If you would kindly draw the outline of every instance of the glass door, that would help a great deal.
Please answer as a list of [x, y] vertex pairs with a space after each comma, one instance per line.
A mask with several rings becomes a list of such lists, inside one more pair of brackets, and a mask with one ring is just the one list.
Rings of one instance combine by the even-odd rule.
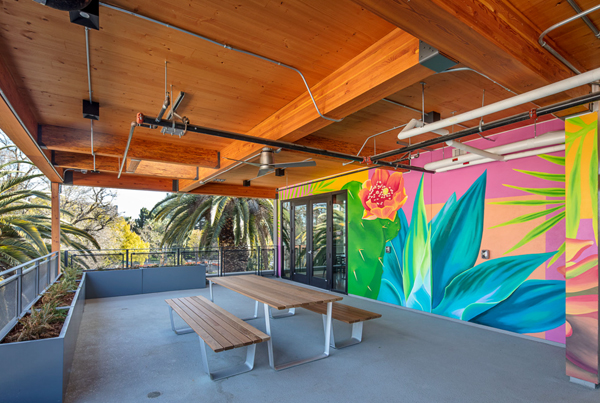
[[308, 258], [307, 260], [308, 244], [307, 233], [309, 224], [308, 217], [308, 202], [292, 202], [292, 221], [293, 225], [291, 239], [293, 244], [292, 249], [292, 260], [293, 264], [292, 271], [292, 280], [308, 284], [308, 276], [307, 272], [308, 268]]
[[[347, 293], [347, 196], [344, 192], [282, 202], [282, 229], [283, 249], [284, 253], [289, 250], [288, 259], [284, 256], [282, 260], [283, 265], [282, 276], [300, 282], [329, 290]], [[289, 245], [285, 239], [289, 239]]]
[[331, 197], [317, 198], [310, 201], [310, 232], [311, 234], [308, 253], [309, 267], [308, 273], [309, 275], [309, 284], [322, 288], [329, 289], [328, 284], [330, 268], [331, 254], [329, 250], [331, 229], [330, 220], [330, 215]]

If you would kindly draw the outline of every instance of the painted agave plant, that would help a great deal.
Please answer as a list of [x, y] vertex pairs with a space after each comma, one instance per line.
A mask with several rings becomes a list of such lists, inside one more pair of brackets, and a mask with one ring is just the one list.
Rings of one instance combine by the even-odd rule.
[[[485, 203], [486, 173], [483, 173], [458, 201], [454, 193], [434, 218], [428, 223], [423, 195], [423, 177], [416, 194], [410, 226], [403, 211], [399, 209], [394, 220], [359, 220], [357, 214], [349, 217], [349, 231], [359, 227], [373, 235], [366, 239], [351, 240], [349, 246], [351, 283], [349, 291], [382, 301], [520, 333], [532, 333], [553, 329], [565, 323], [565, 286], [563, 281], [545, 280], [526, 280], [534, 270], [555, 254], [555, 252], [504, 257], [487, 261], [475, 266], [481, 244]], [[357, 196], [362, 185], [358, 182], [347, 183], [349, 203], [361, 203]], [[385, 254], [386, 246], [392, 250]]]

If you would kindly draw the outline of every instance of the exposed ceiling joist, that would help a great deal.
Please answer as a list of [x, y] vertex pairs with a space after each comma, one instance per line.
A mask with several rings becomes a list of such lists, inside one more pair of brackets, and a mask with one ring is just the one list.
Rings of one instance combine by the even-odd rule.
[[[145, 138], [143, 133], [136, 132], [132, 139], [128, 155], [129, 158], [151, 161], [196, 166], [215, 169], [219, 167], [219, 152], [203, 148], [187, 143], [180, 142], [180, 138], [168, 136], [165, 141], [161, 141]], [[81, 153], [90, 153], [90, 135], [88, 131], [62, 127], [43, 125], [40, 129], [38, 139], [39, 144], [51, 150]], [[127, 134], [107, 134], [94, 131], [94, 148], [96, 155], [122, 158], [127, 142]]]
[[[430, 75], [434, 72], [419, 64], [419, 40], [397, 28], [330, 75], [312, 87], [313, 94], [322, 112], [330, 117], [341, 118], [353, 113]], [[304, 93], [256, 126], [246, 134], [252, 136], [294, 142], [333, 122], [319, 117], [308, 94]], [[222, 150], [222, 156], [239, 160], [247, 158], [260, 150], [261, 146], [254, 144], [237, 141]], [[180, 188], [184, 191], [190, 191], [199, 186], [202, 179], [215, 174], [214, 170], [200, 169], [199, 181], [182, 182]], [[221, 165], [222, 171], [234, 162], [223, 159]]]
[[[401, 2], [393, 0], [352, 0], [386, 20], [417, 37], [470, 67], [483, 72], [495, 80], [519, 93], [523, 92], [567, 78], [573, 75], [571, 71], [539, 46], [537, 40], [541, 31], [517, 9], [508, 2], [499, 0], [482, 1], [478, 0], [424, 0], [408, 2]], [[581, 90], [568, 91], [569, 96], [583, 95]], [[549, 103], [561, 98], [553, 97], [545, 103]]]

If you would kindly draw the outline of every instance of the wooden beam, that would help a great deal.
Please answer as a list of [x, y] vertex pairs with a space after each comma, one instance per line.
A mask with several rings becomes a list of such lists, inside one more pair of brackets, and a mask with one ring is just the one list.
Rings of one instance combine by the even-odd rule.
[[199, 187], [190, 192], [196, 194], [216, 195], [225, 196], [253, 198], [258, 198], [275, 199], [278, 191], [274, 188], [251, 186], [248, 187], [236, 185], [230, 185], [219, 183], [210, 183]]
[[[159, 141], [143, 137], [141, 133], [134, 133], [128, 153], [128, 158], [138, 159], [147, 161], [164, 162], [185, 165], [189, 165], [215, 169], [219, 167], [219, 151], [206, 149], [187, 143], [178, 143], [179, 138], [170, 138], [171, 141]], [[55, 126], [43, 125], [40, 129], [38, 139], [39, 144], [51, 150], [82, 153], [90, 153], [90, 131]], [[128, 136], [124, 134], [107, 134], [94, 131], [94, 151], [98, 155], [122, 158], [126, 147]]]
[[[51, 252], [60, 252], [60, 245], [61, 247], [60, 238], [60, 188], [61, 184], [55, 182], [51, 182]], [[60, 272], [60, 255], [58, 261]]]
[[[422, 0], [409, 2], [393, 0], [352, 0], [356, 3], [468, 66], [477, 70], [519, 93], [531, 90], [569, 77], [574, 75], [569, 69], [540, 47], [537, 41], [541, 31], [517, 9], [507, 1], [497, 0]], [[576, 90], [568, 93], [574, 95], [583, 95]]]
[[[419, 40], [411, 35], [399, 29], [395, 29], [387, 35], [311, 88], [317, 104], [322, 112], [327, 116], [335, 118], [343, 118], [381, 99], [413, 84], [431, 75], [433, 71], [419, 65]], [[332, 123], [318, 115], [307, 92], [304, 93], [253, 128], [247, 134], [253, 136], [294, 142]], [[259, 151], [263, 146], [235, 141], [221, 151], [222, 156], [235, 159], [244, 159]], [[181, 189], [188, 192], [198, 186], [199, 182], [187, 181], [181, 184]], [[200, 180], [214, 174], [214, 170], [201, 169], [199, 175]], [[221, 159], [221, 170], [231, 165], [232, 161]]]
[[79, 186], [99, 187], [123, 189], [141, 190], [170, 192], [174, 192], [174, 185], [178, 181], [164, 178], [149, 177], [136, 175], [124, 174], [119, 179], [116, 173], [91, 173], [83, 174], [80, 172], [68, 172], [65, 183], [70, 185]]
[[38, 125], [37, 121], [29, 106], [28, 102], [23, 98], [15, 81], [3, 57], [0, 60], [0, 128], [23, 153], [53, 182], [62, 182], [62, 178], [60, 174], [52, 165], [36, 142], [33, 136], [37, 136]]
[[[170, 164], [166, 163], [149, 161], [140, 161], [134, 173], [143, 176], [155, 176], [176, 179], [195, 179], [197, 176], [197, 167], [185, 165]], [[52, 162], [57, 166], [75, 169], [81, 169], [91, 171], [95, 168], [93, 158], [90, 154], [85, 154], [57, 151], [52, 151]], [[96, 170], [103, 172], [119, 173], [120, 167], [118, 158], [96, 155]], [[128, 159], [127, 167], [131, 165], [130, 159]]]

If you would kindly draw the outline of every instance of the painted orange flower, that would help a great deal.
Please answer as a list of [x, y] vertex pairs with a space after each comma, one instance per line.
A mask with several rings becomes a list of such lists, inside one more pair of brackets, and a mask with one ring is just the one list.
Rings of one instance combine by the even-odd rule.
[[367, 180], [363, 183], [362, 188], [359, 192], [359, 196], [365, 209], [363, 219], [372, 220], [378, 218], [394, 220], [396, 216], [396, 212], [406, 203], [407, 197], [404, 186], [404, 181], [402, 173], [398, 172], [391, 173], [386, 170], [381, 170], [377, 169], [372, 178]]

